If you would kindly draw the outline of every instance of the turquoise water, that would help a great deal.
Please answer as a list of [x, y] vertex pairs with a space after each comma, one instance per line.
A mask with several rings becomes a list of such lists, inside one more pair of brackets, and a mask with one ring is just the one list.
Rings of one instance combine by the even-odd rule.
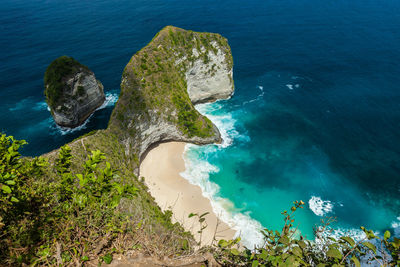
[[[164, 25], [172, 25], [197, 31], [217, 32], [228, 38], [234, 60], [235, 95], [229, 100], [198, 107], [203, 112], [211, 116], [225, 136], [225, 143], [221, 146], [189, 147], [186, 154], [187, 166], [186, 178], [204, 187], [204, 194], [212, 199], [216, 210], [228, 221], [234, 221], [247, 239], [247, 245], [258, 241], [258, 227], [279, 228], [282, 224], [280, 212], [289, 207], [294, 200], [304, 200], [307, 206], [296, 214], [301, 232], [312, 239], [312, 227], [324, 216], [337, 216], [336, 228], [357, 235], [360, 224], [381, 232], [386, 228], [398, 235], [400, 208], [400, 36], [397, 29], [400, 24], [400, 2], [396, 0], [372, 1], [353, 0], [321, 1], [312, 0], [226, 1], [195, 0], [190, 2], [150, 0], [145, 1], [119, 0], [83, 1], [3, 0], [0, 6], [0, 130], [30, 143], [23, 150], [24, 155], [38, 155], [52, 150], [91, 130], [105, 128], [119, 91], [121, 73], [131, 56], [149, 42]], [[108, 99], [107, 104], [93, 115], [87, 124], [73, 131], [56, 127], [44, 102], [43, 89], [43, 74], [48, 64], [55, 58], [62, 55], [69, 55], [91, 68], [104, 86]]]
[[[303, 200], [306, 204], [304, 210], [298, 210], [295, 219], [301, 233], [310, 239], [314, 238], [313, 227], [320, 224], [321, 218], [336, 217], [338, 221], [332, 224], [333, 235], [348, 234], [356, 238], [362, 237], [361, 225], [372, 228], [378, 233], [389, 228], [398, 235], [400, 219], [395, 209], [388, 208], [387, 201], [397, 201], [396, 197], [391, 199], [381, 195], [376, 195], [371, 198], [359, 187], [334, 171], [329, 165], [329, 157], [313, 144], [307, 144], [302, 136], [295, 132], [290, 136], [279, 136], [266, 130], [260, 130], [260, 119], [266, 115], [255, 112], [261, 109], [267, 109], [274, 104], [265, 102], [265, 87], [257, 86], [260, 91], [255, 98], [242, 102], [246, 109], [232, 105], [231, 100], [196, 106], [200, 111], [211, 118], [221, 131], [224, 138], [223, 145], [197, 146], [188, 144], [185, 153], [186, 170], [182, 175], [192, 183], [201, 187], [204, 195], [212, 200], [214, 210], [226, 222], [236, 229], [246, 245], [262, 244], [262, 236], [258, 231], [263, 228], [280, 229], [283, 225], [283, 218], [280, 214], [284, 210], [288, 210], [294, 200]], [[248, 131], [249, 128], [256, 128], [255, 135]], [[276, 116], [277, 110], [273, 109], [271, 116]], [[290, 111], [284, 108], [284, 117]]]

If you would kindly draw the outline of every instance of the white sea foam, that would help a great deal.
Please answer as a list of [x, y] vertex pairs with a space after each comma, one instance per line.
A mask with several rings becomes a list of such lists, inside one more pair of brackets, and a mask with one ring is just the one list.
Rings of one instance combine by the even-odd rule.
[[286, 84], [287, 87], [291, 90], [293, 90], [294, 89], [292, 84]]
[[50, 111], [50, 109], [45, 101], [41, 101], [43, 102], [38, 102], [31, 108], [36, 111], [41, 111], [46, 110]]
[[265, 93], [264, 92], [264, 87], [260, 85], [257, 86], [257, 87], [260, 91], [260, 93], [253, 99], [246, 101], [245, 101], [241, 104], [244, 105], [252, 103], [257, 101], [262, 100]]
[[[195, 149], [199, 146], [188, 144], [185, 148], [184, 158], [185, 162], [185, 171], [179, 174], [183, 177], [188, 180], [191, 184], [199, 186], [202, 190], [203, 196], [210, 200], [213, 210], [221, 220], [237, 231], [236, 235], [241, 237], [244, 245], [251, 248], [255, 245], [262, 245], [263, 237], [260, 232], [262, 225], [257, 221], [251, 218], [249, 214], [244, 214], [235, 208], [233, 203], [229, 200], [219, 196], [220, 187], [208, 179], [210, 174], [219, 172], [219, 168], [216, 166], [211, 164], [206, 160], [199, 159], [198, 157], [189, 155], [192, 149]], [[210, 146], [206, 148], [206, 151], [210, 152], [218, 148]]]
[[58, 125], [53, 121], [51, 122], [53, 122], [50, 126], [51, 129], [55, 131], [52, 132], [55, 134], [59, 134], [64, 135], [71, 134], [75, 132], [82, 131], [80, 130], [86, 129], [88, 123], [93, 115], [94, 114], [91, 114], [82, 125], [79, 126], [74, 128], [63, 127]]
[[223, 140], [222, 144], [220, 144], [223, 148], [231, 145], [234, 139], [245, 141], [249, 141], [250, 139], [247, 135], [242, 135], [236, 130], [235, 126], [236, 120], [233, 118], [231, 113], [225, 113], [221, 115], [215, 115], [215, 111], [221, 109], [221, 104], [217, 102], [218, 103], [208, 104], [210, 103], [196, 105], [196, 108], [201, 114], [206, 116], [216, 125], [220, 132]]
[[391, 224], [392, 229], [393, 228], [395, 235], [396, 236], [400, 236], [400, 215], [398, 218], [397, 216], [397, 221], [393, 221]]
[[107, 107], [113, 106], [117, 101], [119, 96], [117, 93], [112, 93], [110, 92], [105, 94], [105, 98], [106, 98], [104, 102], [97, 110], [103, 109]]
[[309, 208], [318, 216], [323, 216], [328, 213], [331, 212], [332, 212], [333, 206], [333, 205], [330, 200], [323, 201], [320, 197], [312, 196], [308, 203], [309, 203]]
[[[219, 194], [220, 189], [218, 185], [210, 181], [209, 174], [219, 172], [219, 168], [202, 159], [197, 156], [196, 150], [201, 149], [204, 155], [227, 147], [232, 144], [233, 140], [237, 140], [248, 141], [249, 139], [246, 135], [242, 135], [236, 130], [235, 126], [236, 120], [233, 118], [231, 113], [216, 114], [218, 110], [223, 107], [219, 102], [211, 104], [202, 104], [196, 105], [196, 109], [202, 114], [207, 116], [220, 130], [223, 141], [219, 146], [212, 145], [201, 147], [189, 144], [185, 148], [184, 158], [186, 170], [180, 174], [192, 184], [200, 186], [202, 190], [203, 195], [210, 200], [213, 210], [221, 220], [237, 231], [237, 236], [240, 236], [244, 245], [251, 248], [255, 245], [262, 245], [263, 240], [263, 236], [260, 231], [263, 227], [259, 222], [251, 218], [249, 213], [241, 213], [230, 200], [220, 197]], [[264, 89], [261, 86], [260, 90]]]
[[[336, 239], [340, 239], [338, 238], [345, 236], [349, 236], [353, 238], [354, 240], [358, 241], [363, 240], [366, 236], [364, 232], [360, 229], [350, 228], [352, 229], [339, 228], [335, 228], [337, 229], [329, 229], [330, 232], [326, 235], [330, 235], [328, 236], [333, 237]], [[379, 234], [378, 232], [374, 232], [375, 234]]]

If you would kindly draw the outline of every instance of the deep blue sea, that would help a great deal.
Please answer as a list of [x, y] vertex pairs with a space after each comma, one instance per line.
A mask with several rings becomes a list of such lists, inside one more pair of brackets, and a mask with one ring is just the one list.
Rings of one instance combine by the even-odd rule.
[[[363, 225], [378, 232], [388, 229], [400, 236], [400, 0], [344, 0], [328, 1], [306, 0], [202, 1], [128, 0], [115, 1], [75, 0], [2, 0], [0, 5], [0, 131], [30, 142], [23, 150], [23, 155], [39, 155], [54, 149], [93, 129], [105, 128], [118, 95], [122, 70], [133, 54], [147, 44], [160, 29], [168, 24], [196, 31], [217, 32], [228, 38], [234, 57], [235, 94], [230, 100], [199, 106], [199, 110], [210, 117], [219, 127], [224, 136], [224, 145], [202, 147], [188, 146], [185, 155], [187, 169], [183, 175], [192, 182], [201, 185], [205, 195], [212, 199], [214, 208], [224, 220], [235, 224], [249, 244], [259, 241], [258, 227], [277, 229], [282, 226], [281, 210], [288, 209], [294, 200], [306, 201], [305, 208], [296, 215], [300, 231], [312, 239], [312, 228], [324, 216], [338, 217], [334, 227], [339, 234], [350, 230], [353, 235], [359, 235], [359, 226]], [[88, 123], [73, 132], [59, 128], [53, 122], [44, 100], [43, 74], [50, 61], [62, 55], [69, 55], [91, 68], [105, 87], [108, 102], [91, 117]]]

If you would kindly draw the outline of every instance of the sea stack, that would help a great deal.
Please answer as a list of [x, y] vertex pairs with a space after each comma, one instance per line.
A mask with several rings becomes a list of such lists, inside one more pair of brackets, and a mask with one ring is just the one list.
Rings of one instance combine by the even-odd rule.
[[45, 73], [44, 80], [46, 100], [54, 119], [57, 124], [64, 127], [73, 128], [83, 124], [86, 119], [99, 107], [104, 103], [105, 97], [102, 84], [95, 76], [93, 72], [87, 67], [83, 65], [71, 57], [65, 56], [61, 56], [53, 61], [48, 67]]

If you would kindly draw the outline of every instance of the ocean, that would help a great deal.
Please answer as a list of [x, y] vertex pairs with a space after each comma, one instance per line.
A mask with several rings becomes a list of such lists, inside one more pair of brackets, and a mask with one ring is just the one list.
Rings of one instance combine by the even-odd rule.
[[[29, 143], [22, 151], [25, 156], [36, 156], [50, 151], [92, 130], [106, 128], [108, 120], [119, 93], [119, 85], [123, 69], [133, 54], [147, 44], [160, 29], [168, 24], [196, 31], [217, 32], [228, 38], [234, 60], [235, 94], [230, 100], [196, 106], [199, 111], [209, 116], [223, 134], [224, 144], [203, 146], [188, 145], [185, 152], [186, 171], [182, 175], [191, 182], [202, 187], [204, 195], [211, 199], [215, 210], [223, 219], [239, 230], [248, 246], [261, 242], [259, 228], [279, 229], [284, 223], [280, 213], [297, 200], [304, 200], [305, 208], [296, 212], [296, 220], [302, 233], [312, 240], [314, 227], [326, 216], [336, 217], [332, 234], [362, 235], [358, 227], [363, 226], [381, 233], [387, 228], [400, 237], [400, 33], [400, 2], [395, 0], [373, 1], [369, 0], [337, 1], [296, 0], [212, 1], [172, 1], [149, 0], [145, 1], [19, 0], [3, 0], [0, 6], [0, 130], [19, 139], [25, 139]], [[91, 68], [105, 87], [107, 102], [82, 126], [73, 131], [55, 126], [44, 100], [43, 76], [49, 62], [62, 55], [69, 55]]]

